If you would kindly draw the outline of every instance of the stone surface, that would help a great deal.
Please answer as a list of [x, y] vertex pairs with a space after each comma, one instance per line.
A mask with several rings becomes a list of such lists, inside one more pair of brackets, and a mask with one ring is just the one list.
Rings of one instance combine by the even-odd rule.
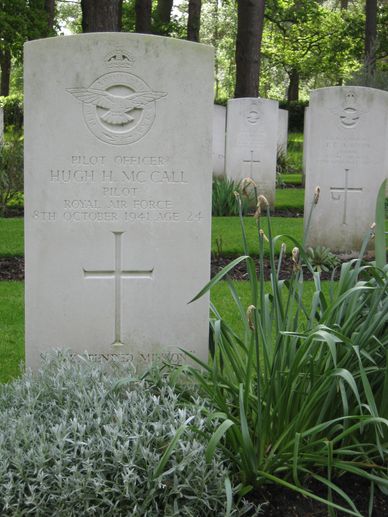
[[350, 252], [358, 252], [364, 237], [375, 218], [375, 206], [378, 189], [387, 175], [388, 107], [388, 92], [362, 87], [332, 87], [312, 91], [310, 98], [310, 106], [308, 114], [308, 147], [306, 161], [305, 219], [307, 221], [315, 187], [320, 185], [320, 199], [313, 211], [307, 242], [310, 246], [323, 245], [335, 251]]
[[42, 352], [54, 347], [66, 347], [77, 353], [87, 350], [95, 361], [133, 361], [139, 368], [164, 359], [177, 363], [188, 361], [179, 346], [206, 360], [208, 353], [208, 298], [187, 304], [209, 279], [210, 267], [211, 187], [211, 145], [213, 94], [213, 50], [207, 46], [161, 37], [121, 33], [101, 33], [54, 38], [27, 43], [25, 47], [25, 243], [26, 273], [26, 357], [28, 366], [37, 367]]
[[279, 118], [278, 123], [278, 135], [277, 150], [284, 155], [287, 155], [288, 135], [288, 110], [279, 109], [278, 114]]
[[276, 161], [278, 134], [278, 101], [256, 98], [240, 98], [228, 100], [227, 112], [226, 161], [225, 165], [227, 177], [239, 181], [246, 177], [251, 177], [258, 185], [259, 193], [266, 195], [270, 203], [274, 204], [275, 194], [276, 172]]
[[223, 177], [225, 173], [225, 143], [226, 121], [226, 107], [219, 105], [214, 105], [213, 120], [213, 177]]

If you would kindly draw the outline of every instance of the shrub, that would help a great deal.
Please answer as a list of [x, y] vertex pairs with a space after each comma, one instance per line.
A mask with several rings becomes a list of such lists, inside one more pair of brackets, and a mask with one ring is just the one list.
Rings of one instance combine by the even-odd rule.
[[279, 104], [279, 108], [288, 110], [289, 114], [288, 127], [288, 132], [303, 132], [304, 128], [304, 113], [305, 107], [309, 105], [308, 101], [290, 101], [292, 102], [284, 101], [280, 101]]
[[[360, 515], [347, 494], [335, 484], [335, 478], [349, 472], [370, 481], [372, 502], [375, 484], [388, 493], [387, 463], [388, 430], [388, 267], [376, 248], [376, 264], [363, 265], [361, 260], [368, 244], [366, 238], [358, 259], [342, 264], [338, 284], [333, 284], [327, 298], [321, 288], [320, 273], [314, 273], [305, 252], [296, 244], [292, 252], [293, 274], [286, 282], [279, 279], [280, 263], [285, 259], [283, 246], [277, 264], [274, 257], [275, 242], [285, 236], [272, 237], [269, 207], [261, 195], [260, 200], [267, 206], [268, 230], [266, 237], [260, 222], [260, 213], [256, 212], [259, 255], [259, 273], [247, 247], [242, 216], [240, 211], [245, 255], [233, 261], [213, 278], [193, 300], [203, 295], [241, 261], [246, 261], [252, 302], [248, 308], [243, 307], [231, 281], [229, 287], [245, 329], [243, 335], [237, 335], [214, 307], [211, 321], [213, 357], [211, 366], [197, 360], [203, 371], [192, 368], [187, 369], [201, 386], [202, 392], [222, 417], [222, 422], [209, 441], [206, 454], [209, 461], [219, 446], [235, 465], [244, 486], [257, 488], [270, 481], [327, 504], [331, 508], [341, 508], [354, 515]], [[385, 252], [384, 231], [384, 184], [379, 193], [376, 233], [376, 242]], [[314, 276], [315, 291], [308, 306], [303, 301], [303, 278], [302, 259]], [[271, 293], [264, 290], [264, 239], [269, 240], [271, 272]], [[304, 488], [304, 480], [312, 478], [327, 488], [327, 500], [323, 499]], [[341, 500], [341, 506], [333, 502], [333, 493]]]
[[319, 272], [319, 273], [323, 271], [326, 272], [332, 270], [340, 264], [340, 261], [337, 256], [330, 251], [330, 249], [324, 246], [316, 246], [315, 248], [311, 247], [307, 247], [306, 254], [307, 258], [313, 270]]
[[22, 130], [23, 126], [23, 94], [17, 94], [4, 97], [0, 97], [0, 105], [4, 110], [4, 124], [5, 128], [13, 127], [17, 131]]
[[0, 149], [0, 216], [4, 215], [7, 205], [18, 199], [20, 200], [20, 194], [23, 190], [23, 144], [22, 140], [14, 139], [2, 145]]
[[239, 212], [238, 204], [236, 200], [235, 192], [239, 193], [243, 200], [242, 205], [242, 210], [244, 214], [248, 212], [250, 204], [250, 197], [248, 193], [242, 189], [241, 182], [236, 182], [226, 178], [217, 178], [213, 180], [212, 195], [212, 216], [236, 216]]
[[[210, 463], [205, 462], [203, 434], [211, 425], [203, 419], [204, 402], [194, 394], [189, 406], [185, 407], [163, 377], [154, 376], [154, 380], [142, 381], [132, 377], [126, 382], [117, 382], [129, 373], [121, 365], [101, 366], [82, 358], [72, 359], [69, 354], [57, 354], [50, 357], [36, 376], [28, 373], [11, 384], [0, 386], [0, 515], [40, 515], [75, 516], [84, 515], [195, 516], [224, 515], [231, 502], [232, 491], [228, 479], [228, 470], [220, 454], [216, 455]], [[243, 515], [251, 506], [242, 502], [239, 509], [235, 505], [229, 515]]]

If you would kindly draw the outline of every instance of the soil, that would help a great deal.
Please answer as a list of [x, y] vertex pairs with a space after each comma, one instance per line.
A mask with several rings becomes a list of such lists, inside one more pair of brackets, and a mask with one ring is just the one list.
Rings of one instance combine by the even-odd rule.
[[24, 280], [24, 257], [0, 257], [0, 280]]
[[[228, 275], [228, 278], [235, 280], [248, 280], [248, 275], [245, 261], [241, 261]], [[211, 264], [211, 276], [213, 277], [223, 268], [231, 262], [232, 258], [218, 257], [213, 257]], [[293, 264], [290, 258], [288, 256], [284, 261], [283, 259], [279, 277], [281, 280], [290, 278], [293, 272]], [[269, 259], [264, 259], [264, 274], [265, 280], [269, 280], [271, 268]], [[332, 272], [321, 272], [321, 280], [330, 280], [332, 276]], [[306, 269], [304, 269], [304, 279], [308, 280], [312, 280], [312, 274]], [[258, 259], [255, 259], [257, 273], [259, 270], [259, 263]], [[339, 268], [337, 268], [334, 278], [337, 279], [339, 275]]]
[[[249, 498], [256, 503], [267, 503], [263, 508], [263, 517], [328, 517], [328, 511], [327, 506], [295, 492], [276, 485], [267, 485], [269, 486], [259, 492], [256, 492]], [[344, 490], [353, 502], [362, 516], [368, 516], [369, 494], [369, 482], [358, 477], [349, 475], [345, 476], [334, 482], [343, 490]], [[373, 510], [372, 517], [388, 517], [388, 497], [383, 494], [376, 486], [375, 488]], [[327, 497], [327, 490], [314, 481], [304, 485], [304, 488], [310, 489], [314, 494], [326, 499]], [[340, 505], [345, 506], [339, 498], [333, 495], [334, 502]], [[349, 514], [343, 512], [337, 511], [337, 517], [342, 517]]]
[[276, 209], [273, 211], [271, 211], [271, 216], [280, 217], [294, 218], [298, 218], [303, 217], [304, 212], [303, 209], [293, 209], [295, 210], [289, 209]]
[[[24, 257], [0, 257], [0, 280], [24, 280]], [[228, 274], [228, 278], [235, 280], [248, 280], [247, 270], [245, 260], [239, 264]], [[224, 267], [229, 264], [232, 259], [223, 257], [217, 257], [212, 259], [211, 266], [211, 276], [213, 277]], [[288, 258], [283, 261], [280, 273], [280, 279], [287, 279], [292, 275], [293, 267], [291, 260]], [[264, 264], [264, 275], [266, 280], [270, 280], [270, 266], [269, 259], [265, 259]], [[326, 280], [331, 279], [331, 273], [322, 272], [321, 277], [322, 280]], [[312, 275], [306, 269], [304, 272], [304, 278], [308, 280], [312, 279]], [[258, 260], [256, 260], [256, 268], [259, 272], [259, 267]]]

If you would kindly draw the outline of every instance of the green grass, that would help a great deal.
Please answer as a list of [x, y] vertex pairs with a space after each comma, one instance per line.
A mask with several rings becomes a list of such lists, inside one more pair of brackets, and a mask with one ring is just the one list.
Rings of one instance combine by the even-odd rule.
[[23, 256], [24, 252], [24, 237], [23, 218], [0, 218], [0, 256]]
[[[235, 217], [214, 217], [212, 223], [212, 252], [216, 254], [220, 251], [223, 256], [238, 256], [243, 254], [243, 250], [241, 234], [241, 230], [239, 218]], [[288, 234], [301, 243], [303, 235], [303, 218], [295, 218], [273, 217], [271, 219], [273, 235]], [[257, 238], [257, 228], [255, 219], [251, 216], [244, 217], [244, 222], [247, 235], [248, 245], [250, 252], [254, 255], [258, 255]], [[295, 246], [289, 239], [284, 240], [289, 251]], [[265, 218], [263, 216], [263, 228], [266, 230]], [[217, 244], [217, 239], [221, 243], [219, 251]], [[277, 245], [277, 250], [280, 250], [281, 240]], [[265, 244], [266, 248], [268, 250], [267, 244]]]
[[[288, 209], [292, 211], [297, 211], [303, 213], [304, 207], [304, 189], [294, 189], [291, 188], [287, 189], [276, 189], [275, 209]], [[299, 175], [286, 175], [289, 176], [301, 176]]]
[[301, 185], [302, 183], [302, 177], [303, 175], [299, 173], [292, 173], [290, 174], [279, 174], [279, 181], [282, 185], [283, 182], [286, 185], [290, 184], [293, 185]]
[[303, 169], [303, 133], [289, 133], [288, 140], [287, 158], [291, 169], [292, 170], [297, 173], [301, 173]]
[[24, 284], [21, 282], [6, 281], [8, 282], [0, 282], [0, 382], [6, 382], [15, 377], [20, 373], [19, 365], [24, 358]]
[[[230, 256], [242, 254], [241, 235], [240, 223], [238, 217], [213, 217], [212, 222], [212, 232], [213, 236], [212, 245], [213, 254], [217, 252], [216, 239], [222, 237], [222, 250], [225, 255]], [[23, 218], [18, 218], [0, 219], [0, 256], [12, 256], [14, 255], [23, 256]], [[303, 218], [277, 218], [272, 218], [274, 234], [288, 233], [292, 235], [300, 241], [302, 239], [303, 225]], [[298, 208], [298, 200], [299, 190], [295, 189], [281, 190], [279, 196], [279, 204], [285, 206], [286, 200], [289, 207], [291, 205], [293, 195], [294, 199], [294, 207]], [[245, 218], [249, 241], [252, 243], [252, 252], [256, 243], [256, 228], [254, 219], [251, 215]]]
[[[214, 286], [211, 291], [211, 300], [222, 317], [238, 335], [243, 335], [244, 331], [244, 325], [236, 308], [236, 305], [231, 295], [227, 282], [223, 281]], [[231, 281], [240, 299], [243, 306], [247, 309], [251, 303], [251, 293], [248, 281]], [[303, 281], [303, 290], [302, 301], [308, 306], [312, 299], [315, 288], [313, 281]], [[323, 293], [328, 296], [330, 288], [330, 281], [324, 281], [321, 283]], [[271, 290], [269, 281], [265, 283], [265, 292], [270, 294]], [[284, 292], [286, 293], [287, 289], [284, 287]]]
[[[0, 382], [6, 382], [19, 375], [20, 371], [19, 366], [24, 357], [24, 313], [23, 309], [24, 303], [23, 295], [24, 282], [0, 282]], [[243, 323], [240, 318], [228, 288], [227, 282], [221, 282], [212, 289], [211, 296], [212, 301], [222, 316], [236, 332], [243, 332]], [[249, 283], [245, 281], [234, 281], [233, 284], [239, 296], [244, 307], [248, 308], [250, 301]], [[303, 300], [307, 303], [307, 299], [311, 299], [314, 288], [313, 282], [304, 282]], [[324, 290], [328, 292], [330, 282], [323, 282]], [[266, 281], [266, 291], [270, 292], [270, 283]]]

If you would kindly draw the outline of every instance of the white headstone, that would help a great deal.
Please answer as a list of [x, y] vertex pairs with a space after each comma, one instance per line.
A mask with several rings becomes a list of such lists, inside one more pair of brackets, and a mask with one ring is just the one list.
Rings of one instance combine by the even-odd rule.
[[226, 107], [219, 105], [214, 105], [213, 120], [213, 177], [223, 177], [225, 174], [225, 143], [226, 121]]
[[208, 355], [208, 298], [187, 304], [209, 279], [211, 208], [211, 146], [213, 91], [213, 51], [210, 47], [169, 38], [125, 33], [100, 33], [31, 41], [25, 47], [25, 162], [26, 356], [28, 366], [37, 367], [41, 353], [55, 347], [66, 347], [77, 353], [87, 350], [96, 361], [132, 361], [141, 367], [164, 359], [175, 363], [188, 362], [180, 347], [206, 360]]
[[275, 194], [277, 146], [278, 134], [278, 101], [256, 98], [239, 98], [228, 101], [227, 110], [226, 162], [226, 174], [228, 178], [239, 181], [246, 177], [251, 177], [257, 184], [260, 193], [265, 195], [270, 203], [274, 204]]
[[314, 209], [307, 244], [314, 246], [323, 245], [333, 250], [352, 253], [359, 251], [364, 236], [375, 219], [375, 206], [378, 189], [387, 175], [388, 105], [388, 92], [364, 87], [331, 87], [313, 91], [310, 97], [307, 162], [306, 167], [305, 222], [310, 209], [315, 187], [320, 185], [320, 199]]
[[278, 125], [278, 136], [277, 149], [281, 154], [285, 155], [287, 154], [288, 136], [288, 111], [283, 109], [279, 109], [278, 114], [279, 118]]

